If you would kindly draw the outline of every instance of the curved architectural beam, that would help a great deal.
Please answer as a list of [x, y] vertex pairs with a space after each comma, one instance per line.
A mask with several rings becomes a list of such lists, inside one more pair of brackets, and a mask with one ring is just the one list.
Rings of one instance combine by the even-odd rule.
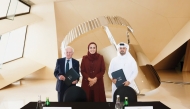
[[75, 38], [79, 37], [79, 36], [89, 32], [90, 31], [95, 29], [98, 28], [109, 25], [115, 25], [126, 26], [130, 32], [133, 32], [133, 30], [129, 24], [126, 20], [118, 16], [102, 16], [104, 17], [99, 17], [88, 21], [78, 25], [78, 26], [72, 29], [65, 37], [62, 43], [62, 47], [64, 47], [74, 40]]

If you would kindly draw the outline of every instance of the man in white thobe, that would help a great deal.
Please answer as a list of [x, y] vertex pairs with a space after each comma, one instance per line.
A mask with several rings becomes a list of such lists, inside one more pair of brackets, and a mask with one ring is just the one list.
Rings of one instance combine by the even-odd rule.
[[134, 80], [136, 77], [138, 73], [138, 70], [136, 62], [129, 52], [129, 45], [125, 43], [122, 42], [117, 45], [117, 56], [112, 59], [110, 63], [108, 74], [110, 78], [112, 81], [112, 98], [114, 93], [117, 88], [115, 84], [117, 80], [112, 78], [112, 77], [111, 73], [120, 69], [123, 69], [124, 74], [127, 80], [122, 84], [125, 86], [129, 86], [133, 88], [134, 89], [135, 89], [134, 86], [136, 86], [134, 82]]

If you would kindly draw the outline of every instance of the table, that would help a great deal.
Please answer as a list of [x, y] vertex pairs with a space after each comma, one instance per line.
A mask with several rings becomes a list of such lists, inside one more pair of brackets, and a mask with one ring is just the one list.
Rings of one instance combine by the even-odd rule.
[[[72, 107], [72, 109], [114, 109], [115, 107], [115, 103], [113, 102], [50, 102], [50, 107]], [[159, 101], [150, 101], [148, 102], [131, 102], [130, 101], [129, 106], [153, 106], [153, 109], [171, 109]], [[37, 102], [29, 102], [29, 103], [22, 107], [21, 109], [35, 109], [37, 104]]]

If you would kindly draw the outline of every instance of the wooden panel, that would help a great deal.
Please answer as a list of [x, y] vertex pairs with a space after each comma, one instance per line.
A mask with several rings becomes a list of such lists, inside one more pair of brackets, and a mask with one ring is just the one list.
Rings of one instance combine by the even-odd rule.
[[190, 71], [190, 39], [187, 44], [185, 56], [184, 60], [183, 71]]
[[185, 51], [186, 49], [187, 43], [185, 43], [173, 52], [158, 63], [153, 67], [157, 70], [164, 70], [175, 69], [180, 61], [183, 57], [185, 55]]
[[0, 73], [0, 80], [3, 79], [2, 75]]
[[144, 66], [140, 66], [141, 71], [142, 70], [146, 77], [149, 82], [150, 85], [151, 83], [152, 89], [156, 88], [160, 86], [160, 78], [157, 73], [153, 66], [151, 65], [146, 64], [148, 65]]
[[0, 80], [0, 89], [19, 80], [28, 75], [36, 71], [45, 67], [45, 66], [32, 60], [26, 58], [22, 58], [17, 60], [16, 60], [10, 63], [7, 63], [3, 65], [1, 70], [0, 71], [1, 76], [2, 74], [3, 79]]
[[18, 28], [31, 24], [35, 22], [40, 21], [43, 19], [39, 17], [34, 14], [26, 14], [28, 15], [24, 15], [15, 17], [13, 21], [11, 20], [3, 19], [5, 20], [0, 20], [0, 34], [3, 34]]

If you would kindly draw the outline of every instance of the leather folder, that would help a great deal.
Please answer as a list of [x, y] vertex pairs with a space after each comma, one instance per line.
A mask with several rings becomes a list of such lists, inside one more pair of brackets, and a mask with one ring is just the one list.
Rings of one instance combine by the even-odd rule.
[[68, 84], [68, 86], [72, 84], [73, 81], [77, 80], [80, 76], [72, 67], [71, 69], [68, 69], [70, 70], [66, 72], [65, 77], [65, 82], [67, 86]]
[[115, 84], [117, 88], [120, 86], [124, 85], [123, 84], [126, 80], [126, 78], [124, 74], [123, 69], [119, 69], [119, 70], [112, 72], [112, 74], [111, 74], [113, 78], [113, 79], [117, 79], [116, 84]]

